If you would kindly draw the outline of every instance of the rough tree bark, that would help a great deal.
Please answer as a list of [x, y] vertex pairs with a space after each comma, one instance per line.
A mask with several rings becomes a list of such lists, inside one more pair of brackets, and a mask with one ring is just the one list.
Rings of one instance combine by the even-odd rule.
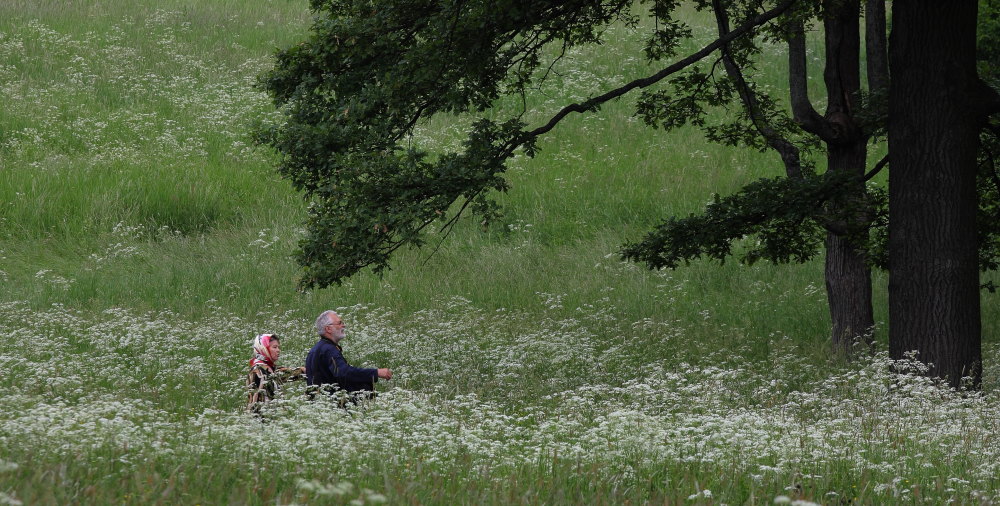
[[951, 386], [961, 386], [963, 377], [971, 377], [971, 388], [979, 387], [981, 372], [981, 331], [976, 222], [977, 201], [976, 162], [980, 125], [995, 94], [978, 79], [975, 59], [977, 4], [975, 0], [944, 2], [925, 0], [897, 0], [892, 7], [893, 28], [889, 47], [892, 84], [890, 88], [888, 136], [891, 162], [889, 185], [890, 216], [889, 235], [889, 325], [890, 357], [902, 359], [908, 351], [916, 351], [921, 362], [933, 364], [927, 374], [947, 379]]
[[[797, 27], [789, 42], [790, 93], [794, 119], [806, 130], [820, 137], [827, 144], [827, 166], [829, 171], [856, 175], [859, 181], [847, 194], [831, 204], [826, 243], [825, 279], [832, 324], [832, 341], [834, 349], [849, 355], [853, 352], [855, 343], [871, 344], [874, 319], [872, 304], [871, 270], [864, 256], [848, 237], [851, 231], [863, 230], [868, 222], [866, 199], [862, 178], [866, 170], [867, 136], [858, 125], [855, 114], [860, 108], [860, 3], [856, 0], [825, 1], [824, 33], [826, 45], [824, 78], [828, 104], [825, 116], [818, 115], [809, 99], [806, 89], [805, 42], [801, 27]], [[877, 70], [870, 75], [870, 87], [882, 86], [885, 74]], [[881, 39], [873, 29], [868, 41], [875, 49], [884, 39], [884, 31]], [[870, 16], [880, 15], [876, 9]]]

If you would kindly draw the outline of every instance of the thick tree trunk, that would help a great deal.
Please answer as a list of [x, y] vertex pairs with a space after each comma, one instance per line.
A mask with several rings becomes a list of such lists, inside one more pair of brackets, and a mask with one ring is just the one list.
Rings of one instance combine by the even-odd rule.
[[900, 359], [909, 351], [917, 351], [919, 361], [934, 364], [928, 374], [946, 379], [953, 386], [959, 386], [963, 376], [970, 376], [974, 387], [979, 385], [981, 368], [981, 332], [976, 223], [976, 159], [980, 113], [975, 102], [982, 94], [974, 60], [977, 1], [961, 0], [952, 2], [901, 0], [892, 3], [893, 30], [890, 39], [890, 64], [892, 83], [890, 88], [888, 137], [891, 163], [889, 186], [890, 212], [889, 243], [889, 337], [891, 358]]

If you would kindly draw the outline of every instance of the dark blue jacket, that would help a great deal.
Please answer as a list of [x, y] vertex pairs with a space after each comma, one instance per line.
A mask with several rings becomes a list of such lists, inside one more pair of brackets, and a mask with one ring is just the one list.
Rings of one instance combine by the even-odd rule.
[[318, 385], [335, 384], [341, 389], [351, 392], [366, 390], [374, 392], [374, 384], [378, 378], [376, 368], [356, 368], [347, 363], [343, 356], [341, 346], [325, 338], [321, 337], [308, 354], [306, 360], [306, 373], [308, 385]]

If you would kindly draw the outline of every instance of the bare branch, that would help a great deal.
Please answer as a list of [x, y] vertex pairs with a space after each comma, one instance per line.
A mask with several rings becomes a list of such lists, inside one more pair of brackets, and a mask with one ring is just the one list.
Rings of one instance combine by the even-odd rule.
[[866, 174], [862, 180], [866, 182], [870, 180], [876, 175], [888, 164], [889, 160], [889, 155], [887, 154], [881, 159], [876, 164], [871, 171]]
[[444, 242], [454, 229], [454, 226], [463, 213], [472, 201], [480, 192], [476, 192], [471, 198], [467, 198], [460, 208], [450, 220], [442, 226], [440, 230], [445, 232], [435, 247], [431, 252], [420, 265], [423, 266], [436, 254]]
[[805, 130], [818, 136], [823, 139], [832, 138], [833, 134], [832, 129], [827, 121], [814, 108], [808, 96], [807, 64], [806, 55], [806, 39], [803, 25], [801, 21], [796, 21], [791, 30], [788, 41], [789, 57], [789, 85], [791, 106], [794, 120]]
[[865, 14], [866, 34], [865, 33], [867, 70], [869, 89], [869, 93], [886, 93], [889, 85], [889, 75], [887, 53], [886, 28], [886, 17], [885, 0], [866, 0]]
[[[736, 85], [739, 96], [755, 128], [771, 148], [778, 152], [784, 164], [786, 172], [789, 177], [802, 178], [802, 173], [799, 149], [775, 130], [761, 111], [756, 95], [747, 82], [739, 65], [735, 62], [728, 44], [721, 47], [722, 59], [728, 74]], [[720, 38], [729, 33], [729, 25], [728, 16], [724, 7], [719, 0], [713, 0], [713, 8], [716, 17]]]
[[824, 116], [835, 134], [830, 138], [823, 138], [829, 144], [853, 143], [863, 135], [854, 117], [858, 109], [859, 93], [861, 89], [859, 65], [860, 65], [860, 38], [858, 17], [860, 12], [860, 5], [857, 0], [846, 0], [838, 4], [833, 12], [827, 12], [823, 19], [824, 26], [826, 63], [824, 70], [824, 81], [827, 91], [827, 108]]
[[772, 20], [784, 12], [798, 0], [786, 0], [776, 7], [757, 16], [726, 35], [717, 39], [700, 50], [650, 76], [634, 80], [618, 88], [583, 102], [568, 105], [555, 114], [545, 125], [525, 133], [509, 146], [511, 152], [520, 145], [551, 130], [563, 119], [571, 113], [576, 112], [580, 113], [589, 111], [611, 100], [619, 97], [635, 89], [648, 87], [681, 70], [701, 60], [724, 45], [744, 35], [759, 26]]

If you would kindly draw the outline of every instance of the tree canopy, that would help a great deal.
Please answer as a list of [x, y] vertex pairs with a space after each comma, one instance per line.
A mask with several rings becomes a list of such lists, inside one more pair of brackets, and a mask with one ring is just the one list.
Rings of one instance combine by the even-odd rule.
[[[418, 0], [312, 0], [317, 15], [308, 39], [277, 54], [277, 64], [261, 80], [284, 114], [284, 122], [260, 130], [260, 140], [281, 153], [279, 169], [310, 201], [307, 233], [297, 253], [304, 289], [338, 284], [363, 268], [384, 271], [395, 251], [405, 245], [422, 246], [433, 223], [446, 230], [468, 213], [487, 225], [499, 216], [496, 194], [507, 190], [506, 163], [515, 153], [536, 154], [536, 141], [570, 114], [596, 112], [606, 102], [629, 93], [639, 93], [637, 112], [650, 126], [667, 130], [690, 124], [700, 128], [708, 140], [778, 153], [785, 176], [755, 181], [729, 197], [715, 197], [702, 214], [667, 218], [642, 240], [623, 245], [622, 256], [655, 268], [674, 267], [702, 256], [722, 261], [733, 254], [735, 242], [752, 234], [759, 240], [739, 257], [741, 261], [803, 262], [825, 251], [827, 295], [833, 319], [833, 343], [848, 353], [857, 340], [872, 340], [871, 265], [892, 266], [887, 230], [890, 196], [865, 182], [892, 163], [889, 156], [866, 168], [868, 144], [886, 139], [891, 92], [884, 0], [824, 0], [697, 0], [693, 7], [713, 15], [718, 36], [699, 50], [682, 56], [677, 50], [693, 33], [676, 15], [680, 0], [618, 1]], [[502, 97], [520, 97], [524, 102], [548, 76], [553, 64], [575, 46], [601, 44], [603, 31], [616, 22], [635, 27], [646, 17], [654, 19], [642, 53], [655, 71], [610, 90], [594, 90], [589, 99], [565, 105], [545, 121], [529, 126], [525, 108], [504, 118], [486, 114]], [[979, 268], [998, 268], [997, 179], [992, 161], [995, 145], [988, 141], [981, 157], [978, 196], [978, 237], [966, 240], [979, 253]], [[409, 141], [420, 121], [442, 112], [476, 116], [460, 149], [435, 153]], [[788, 57], [788, 87], [775, 93], [753, 81], [764, 41], [786, 44]], [[824, 41], [825, 112], [815, 110], [807, 85], [806, 30], [821, 24]], [[951, 39], [931, 25], [941, 40], [967, 40], [975, 9], [957, 25], [965, 32]], [[706, 107], [725, 106], [731, 113], [723, 121], [708, 121]], [[925, 90], [933, 75], [927, 72], [912, 90]], [[979, 55], [985, 66], [996, 59], [988, 49]], [[817, 171], [816, 156], [825, 154], [825, 172]], [[964, 138], [956, 145], [975, 150], [976, 143]], [[982, 3], [989, 16], [996, 16], [992, 1]], [[995, 37], [995, 30], [985, 29], [980, 37]], [[916, 164], [927, 174], [926, 159]]]
[[[613, 23], [636, 23], [635, 3], [590, 1], [524, 2], [444, 1], [336, 2], [315, 0], [311, 5], [318, 15], [308, 40], [279, 53], [275, 67], [262, 80], [286, 114], [286, 122], [261, 131], [261, 140], [275, 147], [283, 156], [278, 170], [311, 200], [307, 235], [298, 254], [305, 287], [322, 287], [338, 283], [368, 265], [378, 272], [387, 267], [392, 253], [403, 245], [423, 245], [425, 228], [438, 221], [450, 227], [462, 213], [472, 212], [487, 224], [499, 215], [493, 192], [507, 190], [505, 161], [519, 150], [533, 156], [537, 137], [546, 133], [570, 113], [594, 111], [607, 101], [659, 82], [778, 17], [796, 2], [787, 0], [763, 11], [749, 10], [740, 25], [698, 51], [666, 66], [651, 75], [562, 108], [545, 123], [530, 129], [520, 114], [500, 120], [481, 118], [472, 125], [462, 151], [432, 154], [406, 141], [418, 121], [437, 113], [482, 113], [502, 95], [526, 95], [546, 74], [553, 44], [560, 48], [554, 59], [575, 45], [600, 43], [602, 31]], [[648, 6], [658, 25], [645, 46], [646, 57], [657, 61], [670, 59], [691, 29], [671, 16], [679, 1], [657, 1]]]

